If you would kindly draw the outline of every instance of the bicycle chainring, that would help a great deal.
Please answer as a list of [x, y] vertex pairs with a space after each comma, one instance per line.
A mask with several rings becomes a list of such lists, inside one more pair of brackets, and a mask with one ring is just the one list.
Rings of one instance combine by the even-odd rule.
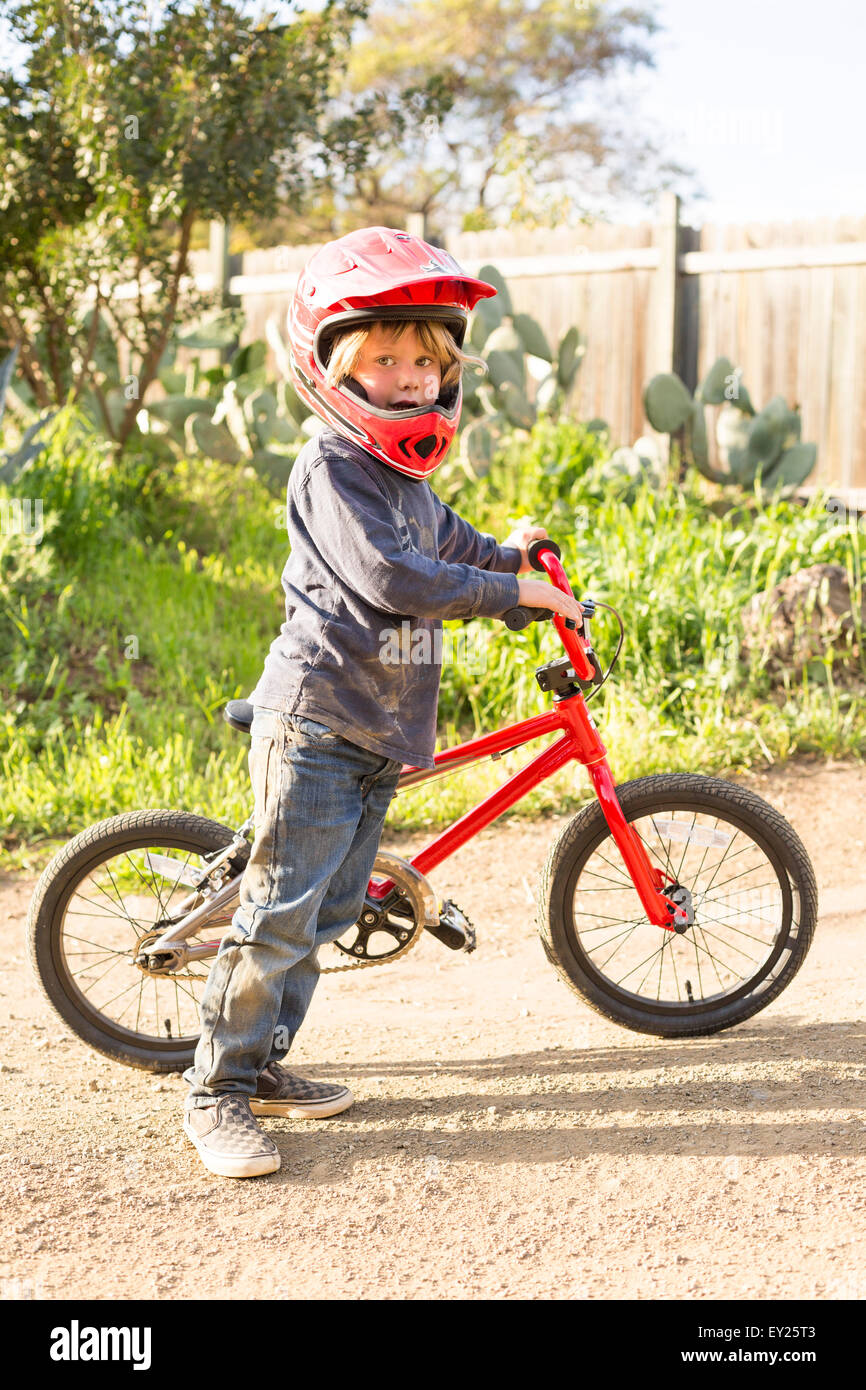
[[[366, 894], [360, 917], [345, 934], [332, 943], [342, 955], [351, 957], [351, 964], [339, 966], [322, 967], [321, 974], [332, 973], [393, 962], [405, 954], [416, 945], [423, 932], [423, 924], [417, 917], [411, 900], [398, 881], [398, 876], [393, 870], [387, 875], [393, 879], [395, 886], [384, 900], [376, 900]], [[374, 873], [384, 874], [374, 863]]]

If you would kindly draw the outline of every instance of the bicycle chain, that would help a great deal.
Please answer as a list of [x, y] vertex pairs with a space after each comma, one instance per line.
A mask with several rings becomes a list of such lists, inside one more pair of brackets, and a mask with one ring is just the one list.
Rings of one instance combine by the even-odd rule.
[[419, 941], [423, 933], [424, 928], [422, 924], [417, 924], [410, 935], [409, 940], [405, 943], [395, 953], [373, 960], [353, 960], [348, 964], [340, 966], [322, 967], [320, 974], [341, 973], [393, 963], [405, 956]]

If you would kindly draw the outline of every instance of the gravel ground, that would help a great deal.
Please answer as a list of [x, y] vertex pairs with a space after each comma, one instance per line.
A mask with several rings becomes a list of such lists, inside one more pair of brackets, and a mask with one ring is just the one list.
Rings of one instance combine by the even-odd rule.
[[[789, 989], [757, 1018], [713, 1038], [668, 1043], [623, 1030], [591, 1012], [555, 977], [534, 931], [534, 898], [544, 858], [565, 819], [497, 822], [431, 875], [440, 896], [453, 895], [479, 929], [479, 948], [473, 956], [451, 953], [429, 936], [399, 965], [323, 980], [291, 1058], [296, 1070], [349, 1084], [358, 1098], [354, 1108], [328, 1121], [263, 1120], [281, 1150], [283, 1169], [265, 1178], [235, 1182], [210, 1175], [180, 1128], [184, 1083], [111, 1064], [58, 1027], [29, 971], [22, 935], [33, 879], [0, 880], [6, 963], [2, 988], [3, 1227], [0, 1293], [7, 1298], [341, 1298], [842, 1299], [866, 1294], [866, 1153], [862, 944], [866, 923], [866, 771], [862, 766], [800, 761], [742, 779], [788, 816], [811, 854], [819, 882], [820, 921], [809, 957]], [[386, 833], [384, 846], [406, 855], [423, 837]]]

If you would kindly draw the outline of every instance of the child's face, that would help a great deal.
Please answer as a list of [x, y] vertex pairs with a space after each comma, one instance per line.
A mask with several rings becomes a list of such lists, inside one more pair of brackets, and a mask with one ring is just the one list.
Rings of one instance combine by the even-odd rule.
[[372, 405], [386, 409], [407, 408], [435, 402], [440, 390], [441, 372], [439, 362], [424, 351], [414, 325], [408, 324], [398, 341], [393, 334], [393, 330], [376, 325], [369, 333], [359, 360], [352, 374], [364, 387]]

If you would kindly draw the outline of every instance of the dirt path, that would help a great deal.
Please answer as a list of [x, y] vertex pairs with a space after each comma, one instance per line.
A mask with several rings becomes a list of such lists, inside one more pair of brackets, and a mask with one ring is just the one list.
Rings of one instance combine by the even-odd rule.
[[[3, 1237], [0, 1292], [6, 1297], [274, 1298], [862, 1298], [866, 1292], [866, 1115], [864, 1111], [864, 936], [866, 932], [866, 768], [805, 762], [745, 780], [789, 817], [812, 855], [819, 881], [821, 920], [810, 955], [791, 987], [758, 1018], [725, 1034], [684, 1044], [662, 1042], [617, 1028], [585, 1008], [556, 977], [534, 932], [534, 894], [547, 850], [563, 821], [497, 823], [431, 876], [440, 895], [452, 894], [477, 924], [480, 947], [472, 957], [451, 953], [429, 937], [402, 964], [323, 981], [291, 1058], [297, 1070], [350, 1083], [359, 1103], [343, 1115], [325, 1122], [263, 1121], [282, 1151], [283, 1169], [271, 1177], [235, 1183], [209, 1175], [179, 1128], [184, 1083], [113, 1065], [58, 1029], [29, 973], [21, 937], [33, 880], [0, 882], [5, 970], [2, 985]], [[403, 854], [422, 838], [391, 835], [384, 842]]]

